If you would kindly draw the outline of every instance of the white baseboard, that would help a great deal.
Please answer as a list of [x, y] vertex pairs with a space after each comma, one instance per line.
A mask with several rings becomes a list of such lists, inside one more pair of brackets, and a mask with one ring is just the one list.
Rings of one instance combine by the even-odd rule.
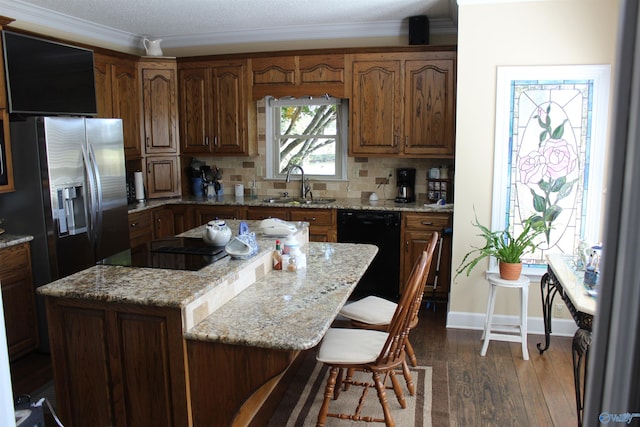
[[[446, 328], [457, 329], [484, 330], [485, 313], [452, 312], [450, 311], [447, 316]], [[572, 319], [552, 319], [552, 335], [559, 336], [567, 336], [572, 337], [578, 328]], [[537, 334], [544, 335], [544, 323], [543, 318], [537, 317], [529, 317], [527, 325], [528, 330], [528, 334]], [[519, 320], [518, 316], [494, 315], [494, 324], [518, 324]]]

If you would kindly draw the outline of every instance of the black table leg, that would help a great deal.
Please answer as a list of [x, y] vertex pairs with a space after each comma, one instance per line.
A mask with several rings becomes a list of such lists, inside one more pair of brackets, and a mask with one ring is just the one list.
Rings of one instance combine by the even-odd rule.
[[572, 355], [573, 363], [576, 404], [578, 423], [578, 427], [582, 426], [584, 403], [584, 388], [586, 384], [587, 378], [588, 355], [591, 342], [591, 332], [584, 329], [578, 329], [574, 336], [572, 346]]
[[553, 301], [558, 290], [548, 271], [543, 276], [541, 280], [541, 289], [542, 305], [545, 334], [545, 344], [543, 348], [541, 343], [537, 343], [537, 348], [541, 354], [549, 348], [550, 343], [551, 325], [551, 321], [553, 305]]

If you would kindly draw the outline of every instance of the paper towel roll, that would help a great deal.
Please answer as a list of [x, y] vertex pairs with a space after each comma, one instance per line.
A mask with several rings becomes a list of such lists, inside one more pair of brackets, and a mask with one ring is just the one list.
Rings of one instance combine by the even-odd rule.
[[144, 191], [143, 176], [142, 172], [137, 171], [139, 172], [134, 172], [134, 184], [136, 199], [139, 201], [144, 201], [145, 197]]
[[243, 197], [244, 195], [244, 188], [243, 184], [235, 184], [235, 196], [238, 197]]

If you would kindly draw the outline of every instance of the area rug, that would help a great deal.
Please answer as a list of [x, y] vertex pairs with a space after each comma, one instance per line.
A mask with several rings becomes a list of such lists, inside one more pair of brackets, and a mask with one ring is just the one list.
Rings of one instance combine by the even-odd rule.
[[[449, 425], [448, 385], [446, 363], [440, 362], [441, 366], [425, 366], [411, 367], [414, 383], [416, 387], [416, 396], [410, 396], [406, 390], [404, 379], [400, 374], [399, 379], [405, 392], [407, 408], [401, 408], [392, 390], [387, 390], [387, 398], [396, 426], [409, 426], [424, 427]], [[276, 411], [269, 422], [268, 427], [300, 427], [315, 426], [320, 407], [324, 397], [324, 391], [329, 371], [327, 366], [316, 362], [314, 357], [307, 357], [289, 387]], [[339, 412], [353, 413], [363, 388], [351, 386], [349, 390], [341, 392], [339, 398], [330, 402], [329, 413]], [[382, 411], [375, 389], [371, 388], [367, 394], [361, 415], [370, 415], [382, 418]], [[345, 427], [371, 425], [382, 425], [378, 423], [371, 424], [331, 418], [326, 421], [326, 427], [335, 426]], [[370, 381], [372, 374], [359, 372], [356, 375], [363, 375], [358, 379]]]

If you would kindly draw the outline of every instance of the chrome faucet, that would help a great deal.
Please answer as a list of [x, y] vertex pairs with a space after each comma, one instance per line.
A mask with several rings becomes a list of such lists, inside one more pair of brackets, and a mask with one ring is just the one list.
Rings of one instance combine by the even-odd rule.
[[296, 164], [292, 164], [288, 169], [285, 182], [290, 182], [290, 174], [293, 168], [297, 168], [300, 170], [301, 174], [301, 187], [300, 196], [303, 200], [306, 196], [306, 195], [310, 190], [310, 189], [305, 179], [304, 171], [302, 167]]

